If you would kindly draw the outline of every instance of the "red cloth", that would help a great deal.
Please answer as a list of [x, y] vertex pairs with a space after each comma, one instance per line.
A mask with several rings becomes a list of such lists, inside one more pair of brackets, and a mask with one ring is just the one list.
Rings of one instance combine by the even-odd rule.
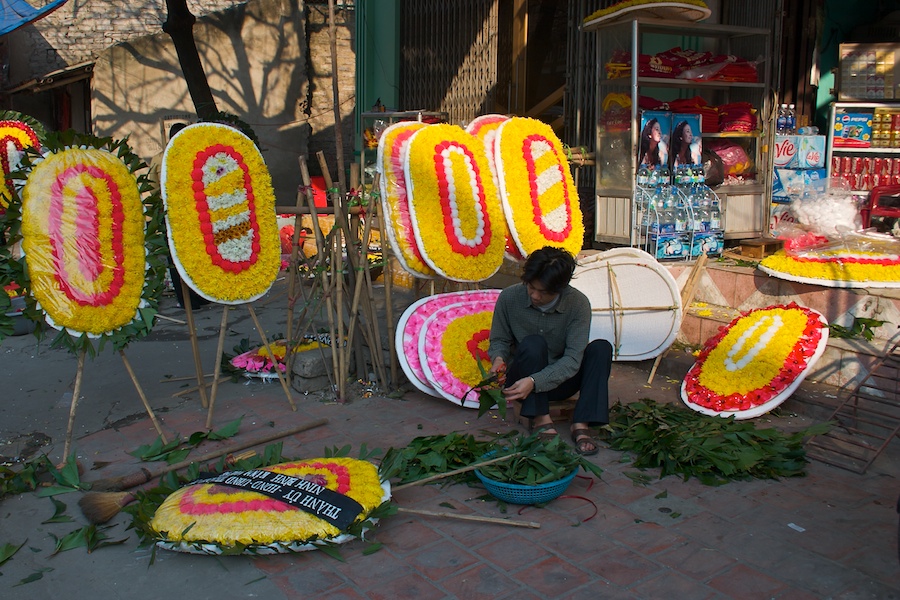
[[726, 132], [751, 132], [757, 130], [757, 118], [756, 113], [752, 105], [746, 102], [738, 102], [719, 106], [719, 131]]

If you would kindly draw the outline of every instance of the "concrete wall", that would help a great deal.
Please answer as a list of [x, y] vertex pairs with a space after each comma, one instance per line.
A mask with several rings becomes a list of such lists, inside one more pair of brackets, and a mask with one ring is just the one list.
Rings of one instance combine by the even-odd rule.
[[[94, 60], [101, 52], [115, 44], [160, 31], [166, 18], [165, 0], [71, 0], [49, 15], [31, 25], [23, 27], [9, 35], [10, 52], [9, 85], [14, 85], [72, 65]], [[243, 3], [235, 0], [187, 0], [192, 13], [197, 17]], [[39, 0], [30, 0], [31, 4], [39, 8], [43, 3]]]
[[[194, 27], [194, 35], [208, 81], [219, 110], [235, 114], [251, 125], [260, 140], [262, 151], [273, 177], [278, 203], [294, 203], [300, 179], [297, 170], [297, 155], [307, 152], [308, 128], [304, 111], [308, 90], [305, 26], [302, 0], [254, 0], [199, 19]], [[119, 44], [99, 53], [95, 64], [92, 85], [93, 133], [118, 138], [127, 136], [136, 153], [148, 160], [163, 149], [169, 124], [174, 120], [196, 120], [194, 108], [171, 39], [167, 34], [159, 33]]]

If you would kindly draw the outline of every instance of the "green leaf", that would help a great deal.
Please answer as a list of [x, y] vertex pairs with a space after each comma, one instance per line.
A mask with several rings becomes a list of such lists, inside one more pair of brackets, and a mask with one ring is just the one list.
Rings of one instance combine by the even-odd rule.
[[367, 547], [363, 549], [362, 553], [365, 557], [381, 550], [383, 546], [383, 544], [377, 542], [368, 545]]
[[238, 432], [243, 419], [243, 416], [242, 416], [227, 424], [223, 427], [208, 434], [208, 439], [212, 441], [223, 440], [230, 438], [236, 435]]
[[80, 491], [77, 488], [71, 487], [49, 486], [47, 487], [40, 487], [36, 492], [37, 497], [48, 497]]
[[14, 585], [13, 587], [17, 587], [26, 584], [34, 582], [42, 579], [44, 573], [53, 571], [53, 568], [41, 568], [39, 570], [24, 578]]
[[[52, 554], [53, 556], [62, 552], [82, 547], [87, 547], [87, 542], [85, 532], [85, 528], [80, 528], [73, 531], [61, 538], [51, 535], [56, 541], [55, 549]], [[92, 525], [91, 527], [96, 527]]]
[[24, 545], [27, 541], [27, 538], [23, 543], [17, 546], [7, 543], [1, 546], [0, 547], [0, 565], [4, 564], [8, 560], [20, 550]]
[[74, 521], [71, 517], [65, 514], [67, 508], [66, 504], [51, 497], [51, 502], [53, 503], [55, 510], [54, 515], [50, 518], [42, 522], [42, 524], [57, 523], [64, 523]]

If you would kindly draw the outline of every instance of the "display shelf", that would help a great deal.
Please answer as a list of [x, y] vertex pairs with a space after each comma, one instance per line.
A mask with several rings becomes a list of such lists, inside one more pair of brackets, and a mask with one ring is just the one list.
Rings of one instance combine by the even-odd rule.
[[[873, 146], [879, 142], [900, 144], [900, 131], [894, 139], [874, 137], [878, 135], [875, 114], [896, 114], [900, 126], [900, 100], [872, 102], [839, 101], [831, 103], [826, 146], [826, 173], [828, 178], [844, 179], [854, 195], [866, 195], [876, 186], [900, 184], [900, 147]], [[839, 145], [835, 139], [840, 134], [847, 144], [857, 145]], [[896, 126], [887, 130], [898, 131]]]
[[[583, 31], [597, 33], [597, 109], [596, 144], [598, 160], [596, 175], [595, 242], [638, 246], [644, 241], [636, 218], [635, 203], [641, 116], [639, 105], [642, 96], [651, 96], [663, 102], [700, 96], [713, 107], [738, 102], [747, 102], [756, 109], [757, 130], [747, 132], [701, 133], [704, 138], [740, 139], [757, 166], [755, 182], [751, 185], [720, 186], [716, 190], [725, 219], [724, 238], [761, 237], [768, 229], [769, 188], [768, 151], [771, 134], [768, 125], [770, 107], [772, 32], [769, 28], [642, 18], [585, 24]], [[609, 77], [605, 69], [618, 63], [611, 60], [619, 55], [631, 57], [657, 53], [673, 47], [687, 48], [715, 54], [739, 56], [748, 60], [758, 60], [758, 78], [757, 82], [700, 81], [674, 77], [640, 77], [636, 60], [629, 58], [632, 65], [624, 77]], [[608, 94], [619, 94], [630, 98], [630, 118], [625, 127], [605, 127], [603, 104]]]

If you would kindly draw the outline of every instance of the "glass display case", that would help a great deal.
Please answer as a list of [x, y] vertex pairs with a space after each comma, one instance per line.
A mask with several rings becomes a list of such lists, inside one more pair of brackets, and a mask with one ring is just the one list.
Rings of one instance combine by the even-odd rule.
[[[637, 181], [643, 107], [664, 108], [670, 103], [695, 101], [710, 108], [714, 116], [716, 107], [742, 105], [747, 107], [749, 127], [721, 132], [718, 123], [704, 121], [702, 131], [704, 145], [723, 140], [746, 155], [749, 167], [742, 178], [730, 177], [714, 189], [718, 209], [721, 213], [724, 239], [759, 238], [768, 228], [770, 158], [768, 150], [772, 133], [769, 126], [771, 75], [772, 30], [765, 28], [654, 19], [635, 18], [585, 26], [584, 31], [597, 33], [597, 85], [595, 242], [643, 246], [647, 243], [646, 227], [642, 228], [639, 201], [644, 193]], [[734, 58], [725, 66], [744, 65], [755, 70], [752, 77], [731, 77], [722, 68], [691, 69], [667, 73], [666, 55], [680, 54], [687, 56], [702, 54]], [[633, 68], [633, 56], [638, 56], [638, 68]]]

